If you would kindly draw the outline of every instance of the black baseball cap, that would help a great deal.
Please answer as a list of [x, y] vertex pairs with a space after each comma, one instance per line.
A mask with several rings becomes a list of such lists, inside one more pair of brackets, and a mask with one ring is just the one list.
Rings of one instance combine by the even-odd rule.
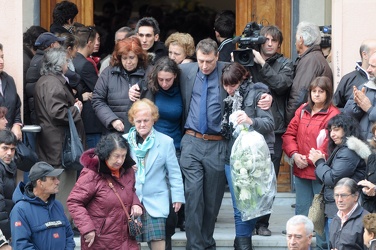
[[61, 42], [64, 41], [65, 41], [65, 37], [58, 37], [52, 33], [48, 32], [43, 32], [45, 33], [40, 34], [36, 40], [34, 45], [38, 47], [49, 47], [51, 44], [56, 42], [57, 41]]
[[30, 181], [35, 181], [45, 176], [55, 177], [60, 175], [64, 170], [65, 169], [57, 169], [45, 162], [41, 161], [36, 163], [32, 166], [32, 167], [29, 172], [29, 177]]

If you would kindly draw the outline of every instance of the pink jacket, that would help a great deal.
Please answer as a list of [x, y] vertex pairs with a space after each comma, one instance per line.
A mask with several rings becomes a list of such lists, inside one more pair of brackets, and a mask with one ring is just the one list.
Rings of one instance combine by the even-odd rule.
[[[68, 198], [67, 203], [69, 211], [75, 223], [81, 234], [81, 250], [92, 249], [96, 249], [139, 250], [135, 238], [129, 236], [127, 217], [121, 205], [119, 200], [109, 185], [106, 177], [109, 177], [130, 214], [131, 206], [136, 204], [142, 206], [135, 192], [135, 179], [134, 170], [130, 167], [121, 169], [121, 174], [119, 179], [101, 171], [107, 168], [104, 162], [100, 162], [98, 158], [94, 153], [94, 149], [90, 149], [81, 155], [81, 162], [84, 167], [77, 181]], [[94, 243], [89, 249], [82, 236], [94, 230], [96, 234]]]

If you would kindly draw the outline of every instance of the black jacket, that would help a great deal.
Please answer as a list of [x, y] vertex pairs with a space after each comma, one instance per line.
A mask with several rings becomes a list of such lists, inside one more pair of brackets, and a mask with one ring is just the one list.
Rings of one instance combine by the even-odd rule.
[[129, 98], [128, 92], [130, 87], [141, 82], [146, 76], [146, 70], [142, 68], [138, 68], [135, 72], [127, 73], [124, 69], [117, 66], [113, 67], [109, 66], [101, 73], [95, 86], [93, 94], [92, 103], [93, 108], [98, 118], [104, 126], [109, 132], [114, 131], [111, 123], [115, 120], [120, 119], [124, 124], [124, 133], [128, 132], [131, 126], [128, 120], [128, 112], [133, 102]]
[[[366, 179], [374, 184], [376, 184], [376, 153], [372, 153], [368, 158], [367, 162], [366, 171]], [[361, 195], [362, 197], [362, 205], [365, 209], [371, 213], [375, 213], [376, 211], [376, 196], [369, 196], [365, 195], [362, 191]]]
[[287, 101], [293, 81], [293, 64], [291, 60], [282, 56], [282, 54], [276, 53], [275, 55], [267, 59], [263, 67], [256, 63], [253, 67], [250, 67], [253, 82], [261, 82], [267, 85], [273, 98], [273, 102], [271, 108], [274, 120], [274, 133], [283, 133], [286, 131], [285, 118], [285, 112]]
[[0, 162], [0, 218], [0, 223], [1, 229], [3, 233], [7, 239], [11, 236], [11, 233], [9, 221], [9, 216], [14, 204], [12, 200], [12, 196], [14, 191], [16, 187], [16, 182], [17, 168], [13, 161], [9, 164], [5, 164], [1, 159]]
[[316, 169], [315, 170], [316, 176], [324, 183], [324, 190], [325, 212], [327, 218], [333, 218], [338, 210], [334, 200], [334, 188], [339, 180], [345, 177], [351, 178], [357, 182], [365, 178], [366, 163], [365, 162], [371, 152], [368, 146], [362, 141], [356, 137], [350, 136], [344, 144], [335, 148], [326, 163], [324, 159], [320, 159], [315, 162]]
[[343, 76], [340, 81], [338, 85], [335, 93], [333, 97], [333, 104], [339, 108], [344, 108], [346, 104], [347, 101], [349, 100], [353, 93], [353, 86], [359, 87], [362, 84], [366, 83], [368, 80], [368, 76], [366, 72], [361, 68], [361, 64], [357, 63], [355, 70]]
[[8, 122], [7, 126], [8, 128], [12, 128], [13, 124], [18, 123], [22, 124], [21, 115], [21, 103], [20, 98], [17, 92], [16, 86], [13, 78], [5, 72], [3, 71], [4, 72], [0, 73], [0, 77], [2, 82], [2, 91], [3, 95], [0, 94], [0, 106], [6, 107], [8, 110], [6, 116], [6, 118]]
[[[80, 99], [82, 100], [82, 94], [88, 92], [93, 92], [97, 81], [98, 80], [98, 76], [95, 69], [93, 64], [86, 59], [82, 54], [78, 52], [76, 56], [73, 60], [74, 68], [75, 66], [75, 71], [79, 74], [81, 79], [80, 83], [81, 87], [78, 94]], [[93, 111], [91, 100], [83, 101], [83, 109], [81, 115], [84, 125], [86, 134], [95, 133], [102, 133], [103, 126], [95, 114], [94, 109]]]

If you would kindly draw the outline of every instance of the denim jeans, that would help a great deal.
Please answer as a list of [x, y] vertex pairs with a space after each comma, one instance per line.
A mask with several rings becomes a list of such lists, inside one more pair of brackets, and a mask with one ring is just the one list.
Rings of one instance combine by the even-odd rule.
[[95, 148], [98, 142], [99, 142], [102, 135], [100, 134], [86, 134], [86, 148], [88, 149]]
[[[322, 184], [320, 184], [318, 180], [313, 180], [305, 179], [295, 176], [296, 201], [296, 205], [295, 212], [296, 215], [303, 215], [308, 216], [308, 212], [313, 200], [314, 195], [320, 193], [320, 192], [322, 188]], [[315, 249], [326, 249], [326, 241], [325, 232], [323, 236], [316, 234], [316, 242], [317, 248]]]
[[235, 225], [236, 237], [252, 237], [252, 232], [254, 229], [258, 218], [256, 218], [246, 221], [242, 221], [241, 216], [241, 212], [237, 209], [236, 204], [233, 187], [232, 185], [231, 174], [231, 168], [230, 166], [226, 164], [225, 167], [225, 172], [232, 199], [234, 214]]

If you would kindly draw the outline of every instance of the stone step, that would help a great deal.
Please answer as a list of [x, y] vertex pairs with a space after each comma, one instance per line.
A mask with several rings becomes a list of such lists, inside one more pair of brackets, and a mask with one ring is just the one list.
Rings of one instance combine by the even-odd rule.
[[[260, 236], [256, 235], [252, 237], [255, 250], [283, 250], [287, 249], [286, 242], [286, 236], [281, 234], [285, 227], [286, 221], [294, 215], [294, 210], [290, 205], [295, 203], [295, 193], [277, 193], [273, 206], [273, 211], [270, 220], [270, 224], [269, 228], [272, 232], [272, 236]], [[234, 224], [232, 203], [230, 193], [226, 192], [222, 201], [222, 204], [217, 221], [214, 236], [217, 245], [216, 250], [226, 250], [233, 249], [233, 243], [235, 236], [235, 229]], [[186, 237], [185, 232], [181, 232], [178, 228], [172, 239], [172, 248], [175, 250], [181, 250], [185, 249], [186, 243]], [[141, 249], [144, 250], [149, 249], [146, 243], [141, 243]], [[80, 249], [79, 237], [75, 238], [77, 246], [75, 249]], [[313, 238], [313, 245], [314, 247], [315, 238]]]

